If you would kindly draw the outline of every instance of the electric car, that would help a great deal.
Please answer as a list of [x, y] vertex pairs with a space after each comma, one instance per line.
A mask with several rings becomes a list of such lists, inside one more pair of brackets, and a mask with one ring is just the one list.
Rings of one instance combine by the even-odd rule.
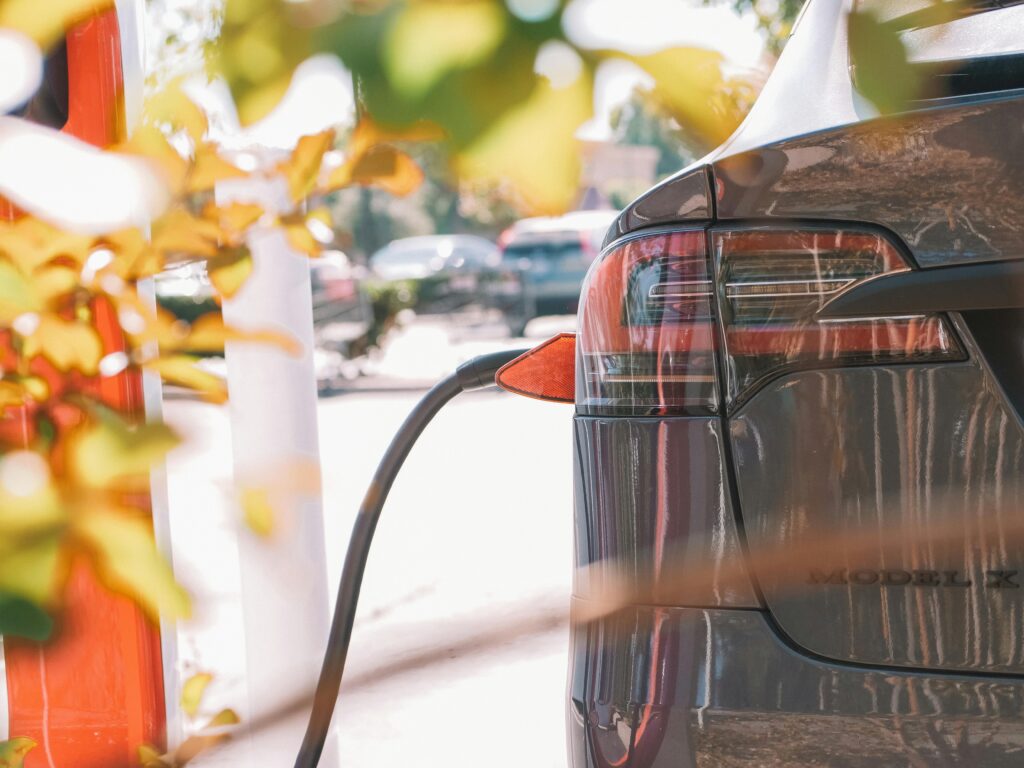
[[728, 143], [643, 195], [619, 215], [583, 286], [576, 343], [574, 630], [567, 713], [572, 768], [682, 768], [686, 766], [1024, 766], [1024, 170], [1024, 3], [971, 0], [936, 15], [937, 3], [909, 0], [870, 4], [905, 44], [926, 93], [898, 116], [880, 116], [862, 94], [847, 40], [848, 1], [810, 0], [756, 105]]

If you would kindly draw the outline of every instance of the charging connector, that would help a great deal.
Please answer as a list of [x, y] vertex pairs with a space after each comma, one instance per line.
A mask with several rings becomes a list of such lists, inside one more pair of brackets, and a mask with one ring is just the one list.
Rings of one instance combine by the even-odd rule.
[[395, 478], [414, 444], [426, 426], [443, 407], [461, 392], [481, 389], [495, 384], [495, 375], [501, 367], [529, 350], [521, 349], [481, 355], [460, 366], [457, 371], [430, 389], [408, 416], [384, 454], [361, 504], [353, 529], [346, 555], [324, 659], [304, 739], [295, 762], [295, 768], [314, 768], [318, 765], [329, 730], [343, 675], [363, 577], [373, 536], [385, 502]]

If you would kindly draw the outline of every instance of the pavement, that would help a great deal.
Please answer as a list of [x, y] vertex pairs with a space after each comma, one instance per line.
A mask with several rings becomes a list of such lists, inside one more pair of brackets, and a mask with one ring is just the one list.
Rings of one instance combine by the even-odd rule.
[[[491, 391], [463, 395], [446, 408], [422, 435], [392, 490], [371, 552], [343, 690], [333, 722], [343, 766], [396, 766], [527, 766], [565, 768], [564, 716], [568, 642], [567, 612], [572, 558], [571, 409]], [[169, 458], [168, 473], [175, 570], [196, 597], [196, 617], [179, 628], [178, 673], [210, 670], [216, 675], [202, 703], [205, 714], [227, 705], [244, 710], [245, 670], [238, 565], [238, 537], [247, 536], [232, 498], [230, 425], [226, 408], [180, 398], [166, 402], [166, 419], [186, 437], [186, 444]], [[530, 339], [510, 339], [488, 318], [408, 318], [364, 377], [320, 399], [318, 407], [325, 537], [332, 594], [357, 506], [379, 458], [393, 434], [428, 385], [472, 355], [502, 347], [529, 346], [572, 325], [573, 318], [540, 319], [526, 329]], [[198, 766], [265, 765], [257, 757], [228, 745], [192, 763]], [[279, 722], [280, 738], [291, 743], [304, 726], [301, 714]]]

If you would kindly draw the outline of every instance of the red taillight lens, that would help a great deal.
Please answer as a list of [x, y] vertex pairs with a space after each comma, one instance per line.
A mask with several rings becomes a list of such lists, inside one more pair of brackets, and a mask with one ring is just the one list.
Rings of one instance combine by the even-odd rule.
[[862, 281], [910, 269], [897, 248], [883, 236], [872, 231], [807, 227], [794, 229], [760, 227], [653, 233], [630, 238], [606, 251], [590, 269], [581, 298], [577, 344], [576, 399], [579, 413], [591, 415], [711, 414], [720, 411], [716, 339], [724, 338], [725, 391], [729, 408], [734, 408], [770, 378], [794, 370], [851, 365], [956, 360], [965, 356], [946, 320], [940, 314], [847, 319], [818, 319], [817, 312], [830, 298]]
[[593, 415], [653, 415], [673, 413], [709, 413], [718, 411], [713, 301], [714, 297], [703, 230], [645, 235], [628, 241], [604, 253], [592, 267], [583, 288], [579, 316], [576, 396], [579, 412]]
[[715, 231], [710, 232], [725, 342], [728, 399], [731, 407], [744, 399], [765, 379], [789, 370], [850, 365], [961, 359], [964, 355], [945, 319], [938, 315], [818, 320], [815, 314], [830, 298], [864, 280], [910, 269], [894, 245], [875, 232], [807, 228], [799, 230], [774, 229]]

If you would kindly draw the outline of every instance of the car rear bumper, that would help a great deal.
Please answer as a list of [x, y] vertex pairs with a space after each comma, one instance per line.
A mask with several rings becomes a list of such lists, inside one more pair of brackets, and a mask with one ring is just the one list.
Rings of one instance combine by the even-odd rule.
[[[577, 625], [573, 633], [568, 715], [570, 765], [574, 768], [661, 768], [765, 766], [1017, 766], [1024, 758], [1024, 680], [995, 677], [918, 673], [823, 662], [795, 651], [783, 642], [760, 610], [634, 607], [593, 623]], [[588, 601], [574, 600], [574, 613], [583, 613]]]

